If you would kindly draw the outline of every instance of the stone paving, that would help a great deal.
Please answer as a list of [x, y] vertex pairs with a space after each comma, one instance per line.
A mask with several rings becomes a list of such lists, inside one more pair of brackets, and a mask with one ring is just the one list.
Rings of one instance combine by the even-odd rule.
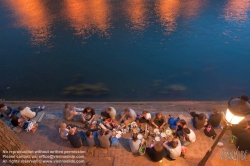
[[[82, 128], [83, 124], [80, 122], [75, 121], [69, 122], [63, 119], [62, 112], [65, 102], [5, 102], [12, 107], [23, 106], [35, 107], [39, 105], [46, 105], [46, 113], [35, 133], [27, 133], [23, 131], [16, 133], [23, 141], [35, 151], [38, 150], [60, 150], [64, 151], [79, 150], [85, 150], [86, 152], [84, 160], [96, 166], [100, 165], [103, 166], [163, 166], [167, 165], [170, 166], [196, 166], [213, 143], [212, 139], [205, 136], [201, 130], [195, 130], [190, 123], [191, 116], [189, 115], [188, 108], [196, 108], [197, 112], [210, 113], [211, 109], [215, 108], [220, 111], [225, 111], [227, 107], [227, 101], [215, 102], [178, 101], [174, 102], [72, 102], [69, 104], [82, 108], [88, 106], [95, 108], [97, 113], [111, 106], [113, 106], [117, 111], [119, 113], [123, 112], [124, 108], [128, 107], [134, 109], [137, 113], [141, 113], [144, 110], [148, 110], [153, 114], [157, 112], [162, 112], [166, 115], [170, 115], [179, 116], [189, 122], [188, 126], [196, 133], [197, 138], [196, 142], [187, 147], [186, 159], [180, 157], [175, 161], [170, 161], [164, 158], [162, 162], [155, 163], [149, 160], [148, 155], [140, 156], [133, 155], [130, 151], [127, 138], [119, 138], [120, 144], [119, 148], [115, 148], [103, 149], [94, 147], [90, 148], [82, 146], [80, 149], [73, 149], [67, 140], [62, 140], [58, 133], [58, 129], [61, 123], [64, 122], [70, 125]], [[220, 141], [224, 143], [224, 146], [215, 148], [213, 153], [206, 165], [208, 166], [227, 165], [227, 166], [236, 165], [243, 166], [250, 165], [250, 156], [249, 153], [244, 161], [230, 160], [226, 157], [223, 159], [219, 158], [223, 152], [237, 151], [234, 145], [229, 143], [231, 133], [229, 129]], [[60, 165], [84, 165], [82, 164], [57, 164]], [[218, 136], [222, 129], [216, 129]]]

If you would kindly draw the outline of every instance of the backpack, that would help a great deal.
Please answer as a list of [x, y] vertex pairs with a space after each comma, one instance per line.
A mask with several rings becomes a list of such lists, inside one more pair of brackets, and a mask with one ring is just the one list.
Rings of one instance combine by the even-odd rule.
[[119, 146], [119, 142], [118, 138], [114, 137], [112, 137], [111, 140], [111, 147], [118, 147]]
[[23, 125], [23, 129], [27, 132], [28, 132], [32, 129], [33, 125], [33, 122], [31, 121], [25, 121]]

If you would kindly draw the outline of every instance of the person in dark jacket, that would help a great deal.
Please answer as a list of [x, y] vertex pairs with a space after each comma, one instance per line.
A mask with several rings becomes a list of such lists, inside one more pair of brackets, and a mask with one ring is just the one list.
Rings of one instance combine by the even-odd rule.
[[155, 162], [161, 162], [163, 158], [163, 147], [161, 143], [159, 142], [157, 142], [152, 148], [148, 147], [146, 148], [146, 152], [151, 160]]
[[208, 124], [205, 126], [204, 127], [204, 134], [208, 137], [212, 137], [212, 139], [215, 139], [217, 135], [212, 125]]
[[237, 149], [241, 151], [245, 151], [249, 152], [250, 150], [250, 129], [246, 130], [246, 132], [241, 133], [238, 138], [236, 144], [236, 148], [239, 148]]
[[214, 128], [219, 126], [221, 119], [222, 116], [221, 113], [217, 113], [219, 112], [215, 109], [212, 109], [212, 113], [210, 117], [209, 118], [208, 123], [212, 125]]
[[72, 128], [69, 130], [69, 134], [67, 136], [68, 140], [69, 140], [71, 145], [75, 148], [79, 148], [83, 145], [86, 145], [86, 135], [85, 133], [81, 131], [82, 132], [76, 132], [76, 128], [74, 128], [76, 127]]

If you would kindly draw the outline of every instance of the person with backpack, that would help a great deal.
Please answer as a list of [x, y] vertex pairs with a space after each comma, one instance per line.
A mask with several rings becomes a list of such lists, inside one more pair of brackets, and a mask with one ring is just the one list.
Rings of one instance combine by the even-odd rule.
[[28, 121], [15, 115], [12, 115], [11, 120], [11, 124], [15, 127], [19, 126], [20, 127], [26, 131], [29, 132], [30, 130], [33, 134], [35, 132], [38, 126], [38, 124], [36, 122], [32, 121]]
[[208, 125], [204, 126], [204, 134], [208, 137], [212, 137], [212, 139], [215, 139], [217, 135], [212, 125], [210, 124], [206, 124]]

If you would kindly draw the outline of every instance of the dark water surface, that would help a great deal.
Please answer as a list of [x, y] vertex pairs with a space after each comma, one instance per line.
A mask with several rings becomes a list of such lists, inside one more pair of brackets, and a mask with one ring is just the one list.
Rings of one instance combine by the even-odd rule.
[[250, 51], [250, 0], [117, 0], [0, 0], [0, 99], [13, 100], [76, 100], [99, 101], [130, 101], [153, 100], [225, 100], [243, 94], [250, 95], [250, 77], [249, 73]]

